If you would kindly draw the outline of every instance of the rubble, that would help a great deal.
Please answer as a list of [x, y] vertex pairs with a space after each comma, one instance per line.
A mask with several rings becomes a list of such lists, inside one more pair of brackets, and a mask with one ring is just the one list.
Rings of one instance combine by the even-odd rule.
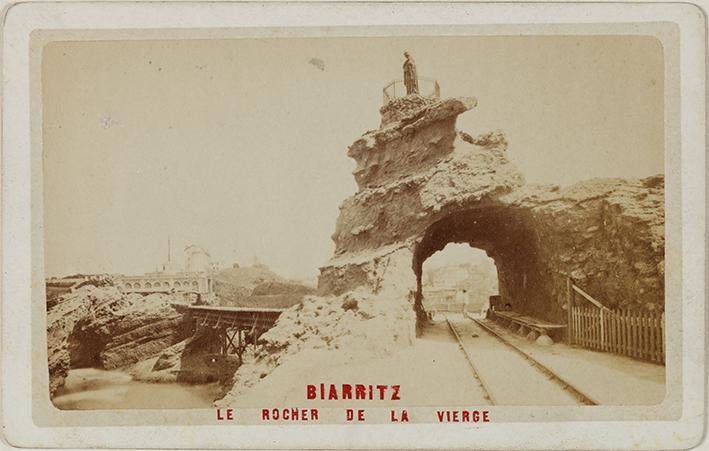
[[301, 360], [316, 351], [337, 353], [342, 358], [342, 352], [346, 350], [348, 358], [354, 359], [357, 355], [386, 356], [405, 346], [410, 345], [413, 338], [414, 315], [408, 299], [387, 299], [386, 303], [367, 290], [356, 290], [340, 296], [306, 296], [300, 305], [293, 307], [281, 314], [275, 326], [260, 337], [258, 350], [255, 355], [251, 355], [235, 373], [233, 388], [225, 397], [217, 402], [217, 406], [234, 406], [236, 399], [269, 375], [276, 367]]

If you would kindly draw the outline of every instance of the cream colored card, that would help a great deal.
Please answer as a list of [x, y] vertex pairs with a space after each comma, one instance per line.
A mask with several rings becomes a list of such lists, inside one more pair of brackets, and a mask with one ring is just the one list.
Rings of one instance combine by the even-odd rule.
[[686, 4], [380, 3], [55, 3], [11, 4], [5, 11], [3, 126], [3, 431], [8, 444], [27, 447], [328, 448], [670, 449], [691, 447], [701, 441], [704, 421], [704, 130], [705, 25], [700, 7]]

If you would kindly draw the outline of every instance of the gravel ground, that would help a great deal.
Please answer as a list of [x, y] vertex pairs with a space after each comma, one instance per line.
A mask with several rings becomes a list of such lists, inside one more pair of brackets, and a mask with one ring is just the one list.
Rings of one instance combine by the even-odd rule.
[[652, 405], [661, 403], [665, 395], [665, 366], [640, 361], [622, 356], [567, 346], [563, 343], [556, 343], [550, 346], [541, 346], [520, 336], [490, 320], [485, 320], [485, 323], [531, 356], [600, 404], [605, 405]]
[[534, 367], [520, 355], [474, 322], [457, 314], [457, 319], [450, 314], [451, 323], [458, 333], [476, 369], [495, 401], [497, 405], [533, 406], [552, 405], [579, 405], [578, 401], [566, 390]]

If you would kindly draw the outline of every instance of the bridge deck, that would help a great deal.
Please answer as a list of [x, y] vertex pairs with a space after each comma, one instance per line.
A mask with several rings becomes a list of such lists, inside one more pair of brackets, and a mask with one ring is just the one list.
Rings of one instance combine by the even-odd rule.
[[250, 307], [217, 306], [203, 305], [185, 305], [185, 307], [192, 311], [230, 312], [248, 312], [281, 313], [287, 309], [281, 308], [272, 308]]
[[195, 320], [197, 325], [201, 327], [207, 327], [221, 329], [239, 329], [257, 331], [257, 335], [272, 327], [280, 315], [286, 309], [268, 308], [236, 307], [201, 305], [189, 305], [183, 304], [178, 306], [185, 308], [192, 316]]

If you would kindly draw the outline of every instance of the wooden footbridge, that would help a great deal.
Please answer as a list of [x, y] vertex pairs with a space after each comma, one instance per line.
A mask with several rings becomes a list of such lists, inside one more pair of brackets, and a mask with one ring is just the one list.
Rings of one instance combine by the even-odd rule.
[[234, 307], [203, 305], [192, 305], [180, 303], [172, 303], [173, 307], [190, 315], [195, 325], [195, 335], [206, 328], [209, 333], [216, 334], [220, 344], [221, 354], [237, 354], [240, 360], [248, 345], [256, 347], [259, 337], [273, 326], [280, 315], [286, 309], [278, 308], [248, 307]]

